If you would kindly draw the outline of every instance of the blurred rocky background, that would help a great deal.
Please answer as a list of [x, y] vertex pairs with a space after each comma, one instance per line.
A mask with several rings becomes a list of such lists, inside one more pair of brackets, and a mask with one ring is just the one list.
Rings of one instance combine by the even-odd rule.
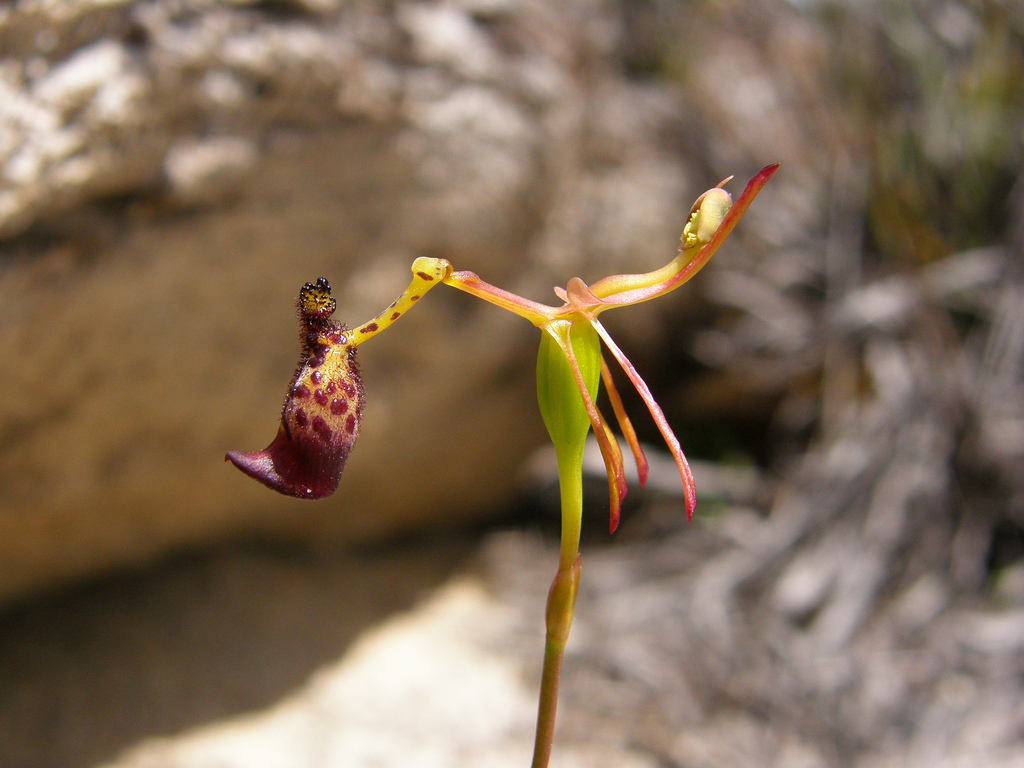
[[[1024, 764], [1024, 118], [1024, 11], [1013, 2], [566, 0], [37, 2], [0, 8], [0, 766], [519, 766], [528, 763], [540, 659], [542, 603], [555, 565], [551, 474], [533, 396], [535, 330], [443, 288], [360, 353], [369, 395], [363, 432], [334, 500], [313, 504], [278, 498], [222, 462], [226, 449], [259, 449], [269, 442], [298, 349], [292, 303], [302, 282], [326, 275], [349, 324], [369, 319], [403, 289], [413, 257], [432, 254], [540, 301], [570, 277], [652, 269], [671, 258], [692, 199], [730, 173], [734, 193], [763, 164], [784, 164], [709, 268], [671, 298], [608, 317], [608, 325], [655, 391], [695, 465], [700, 501], [694, 523], [686, 526], [675, 479], [655, 451], [649, 490], [633, 489], [621, 532], [609, 540], [602, 517], [603, 480], [595, 473], [580, 600], [563, 682], [556, 766], [1006, 767]], [[638, 402], [627, 402], [643, 439], [658, 444]]]

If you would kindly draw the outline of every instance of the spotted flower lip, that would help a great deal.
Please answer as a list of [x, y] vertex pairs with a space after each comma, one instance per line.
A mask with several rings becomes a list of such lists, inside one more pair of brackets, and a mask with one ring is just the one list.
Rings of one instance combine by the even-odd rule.
[[358, 435], [364, 403], [364, 389], [356, 358], [356, 349], [345, 326], [336, 324], [331, 317], [336, 305], [327, 279], [319, 278], [315, 284], [307, 283], [302, 289], [297, 303], [301, 334], [302, 356], [287, 393], [277, 436], [266, 449], [255, 453], [229, 452], [224, 457], [246, 474], [280, 493], [303, 499], [320, 499], [330, 496], [337, 488], [345, 463]]

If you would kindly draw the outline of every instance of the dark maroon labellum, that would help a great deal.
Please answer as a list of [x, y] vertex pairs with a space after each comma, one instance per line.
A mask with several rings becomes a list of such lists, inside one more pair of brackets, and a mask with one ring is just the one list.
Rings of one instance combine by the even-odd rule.
[[[257, 453], [228, 452], [225, 458], [251, 477], [284, 494], [304, 499], [318, 499], [330, 496], [337, 488], [343, 468], [357, 436], [364, 403], [364, 389], [357, 363], [355, 346], [348, 344], [347, 328], [336, 324], [331, 317], [336, 305], [327, 280], [320, 277], [315, 284], [307, 283], [302, 289], [297, 302], [301, 333], [302, 357], [288, 390], [278, 434], [266, 449]], [[325, 391], [350, 393], [346, 399], [327, 398]]]

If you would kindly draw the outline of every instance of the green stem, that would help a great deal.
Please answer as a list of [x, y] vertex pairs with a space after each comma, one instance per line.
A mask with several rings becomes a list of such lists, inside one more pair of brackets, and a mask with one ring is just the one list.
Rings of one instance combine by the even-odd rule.
[[[569, 445], [556, 446], [556, 456], [559, 482], [561, 513], [561, 532], [559, 570], [567, 570], [577, 566], [582, 517], [583, 499], [582, 466], [586, 432], [582, 438]], [[569, 605], [570, 613], [573, 605]]]
[[532, 768], [547, 768], [553, 744], [559, 683], [562, 661], [571, 623], [580, 577], [579, 555], [569, 569], [559, 568], [549, 593], [546, 615], [547, 633], [544, 656], [534, 753]]
[[578, 551], [582, 513], [582, 462], [583, 444], [581, 440], [578, 445], [566, 447], [557, 451], [562, 513], [562, 528], [559, 567], [551, 586], [546, 609], [546, 637], [535, 743], [532, 768], [547, 768], [553, 743], [561, 665], [571, 626], [580, 577], [580, 563]]

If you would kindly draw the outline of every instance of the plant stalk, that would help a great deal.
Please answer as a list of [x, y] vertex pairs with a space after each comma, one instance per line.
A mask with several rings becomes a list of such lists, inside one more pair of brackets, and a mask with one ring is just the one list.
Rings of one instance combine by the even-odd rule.
[[559, 567], [550, 588], [545, 615], [546, 637], [532, 768], [547, 768], [554, 739], [558, 692], [562, 661], [571, 626], [580, 578], [580, 560], [578, 550], [582, 513], [582, 440], [579, 445], [557, 450], [562, 516], [562, 524]]

